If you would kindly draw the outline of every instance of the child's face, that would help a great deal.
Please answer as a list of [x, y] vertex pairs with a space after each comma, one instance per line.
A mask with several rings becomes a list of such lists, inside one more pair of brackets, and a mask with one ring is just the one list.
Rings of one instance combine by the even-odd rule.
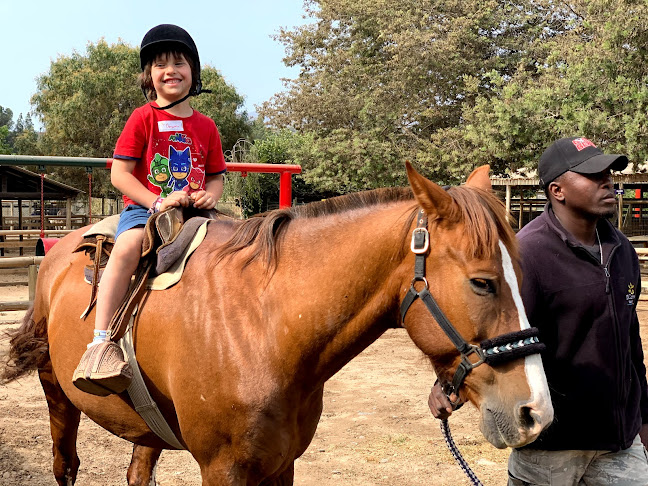
[[192, 85], [192, 75], [190, 66], [183, 54], [176, 55], [171, 53], [167, 54], [161, 54], [156, 57], [151, 66], [151, 76], [153, 84], [157, 94], [158, 103], [162, 101], [162, 104], [170, 103], [182, 98], [188, 94]]

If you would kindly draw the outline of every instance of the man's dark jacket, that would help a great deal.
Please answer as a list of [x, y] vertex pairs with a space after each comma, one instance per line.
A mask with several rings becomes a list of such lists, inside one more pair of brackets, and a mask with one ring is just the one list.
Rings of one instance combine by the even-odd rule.
[[636, 308], [641, 286], [637, 255], [627, 238], [606, 220], [599, 220], [598, 229], [603, 251], [603, 264], [562, 227], [548, 205], [542, 214], [521, 230], [518, 235], [523, 273], [522, 297], [530, 324], [540, 329], [540, 339], [548, 346], [542, 357], [555, 411], [555, 420], [529, 448], [551, 450], [616, 450], [628, 448], [644, 423], [648, 423], [648, 390]]

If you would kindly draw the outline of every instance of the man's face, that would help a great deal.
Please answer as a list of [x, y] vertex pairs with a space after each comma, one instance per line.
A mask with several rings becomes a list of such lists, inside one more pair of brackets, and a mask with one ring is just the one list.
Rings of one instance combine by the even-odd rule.
[[557, 199], [563, 201], [565, 208], [587, 217], [608, 217], [614, 215], [617, 209], [617, 203], [614, 192], [614, 188], [609, 170], [594, 174], [581, 174], [569, 171], [564, 174], [555, 181], [561, 189], [555, 195]]

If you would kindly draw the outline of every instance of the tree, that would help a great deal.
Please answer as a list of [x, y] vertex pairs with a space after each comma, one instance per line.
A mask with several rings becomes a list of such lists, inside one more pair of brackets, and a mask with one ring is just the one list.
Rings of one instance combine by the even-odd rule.
[[11, 154], [11, 147], [8, 142], [9, 134], [9, 130], [7, 125], [3, 125], [5, 126], [0, 126], [0, 154]]
[[[524, 0], [515, 2], [464, 0], [434, 2], [417, 0], [307, 0], [308, 13], [315, 23], [284, 32], [277, 37], [287, 48], [286, 65], [301, 67], [297, 79], [287, 82], [286, 90], [263, 105], [262, 112], [274, 127], [291, 127], [299, 131], [313, 133], [318, 160], [311, 160], [305, 178], [323, 188], [338, 187], [344, 191], [404, 183], [403, 159], [415, 159], [427, 174], [439, 180], [455, 180], [466, 172], [468, 164], [448, 165], [448, 159], [440, 156], [434, 135], [463, 125], [465, 110], [500, 94], [492, 79], [509, 79], [519, 71], [535, 71], [548, 55], [545, 43], [570, 31], [574, 15], [567, 6], [547, 0]], [[441, 156], [451, 147], [442, 148]]]
[[13, 117], [13, 112], [9, 108], [5, 108], [0, 105], [0, 154], [11, 154], [10, 133], [10, 129], [13, 123], [12, 119]]
[[37, 155], [36, 148], [38, 136], [34, 129], [33, 124], [29, 115], [25, 117], [20, 114], [14, 126], [13, 117], [13, 113], [11, 109], [0, 106], [0, 154], [28, 154]]
[[462, 156], [478, 163], [492, 163], [498, 172], [507, 172], [524, 166], [535, 167], [540, 153], [551, 141], [564, 136], [585, 135], [608, 152], [628, 154], [631, 161], [641, 164], [648, 158], [648, 78], [645, 67], [648, 57], [648, 7], [645, 2], [597, 0], [591, 1], [580, 0], [571, 2], [571, 28], [563, 36], [545, 41], [546, 61], [531, 71], [519, 69], [508, 79], [492, 75], [495, 97], [480, 100], [472, 107], [463, 109], [464, 124], [437, 134], [432, 141], [438, 154], [443, 145], [461, 144], [462, 151], [453, 150], [445, 151], [445, 160], [454, 164]]
[[13, 123], [13, 113], [11, 109], [0, 106], [0, 127], [5, 126], [10, 130], [11, 130]]
[[[140, 70], [138, 49], [121, 42], [111, 45], [102, 40], [95, 43], [88, 43], [85, 54], [74, 51], [70, 56], [60, 56], [52, 62], [49, 71], [38, 79], [38, 90], [32, 99], [35, 112], [45, 129], [38, 148], [41, 153], [65, 156], [110, 157], [118, 137], [132, 111], [145, 102], [138, 80]], [[241, 112], [242, 99], [231, 86], [227, 85], [216, 69], [203, 67], [202, 77], [205, 87], [215, 87], [215, 93], [202, 95], [192, 100], [192, 104], [200, 111], [213, 118], [220, 130], [224, 143], [230, 143], [247, 134], [248, 121], [246, 113]], [[79, 187], [85, 187], [88, 181], [84, 170], [61, 167], [54, 170], [55, 176]], [[102, 194], [111, 194], [114, 190], [110, 183], [107, 171], [95, 171], [95, 182], [93, 189]]]
[[215, 68], [205, 65], [202, 69], [201, 78], [204, 88], [209, 89], [213, 93], [204, 93], [192, 99], [191, 103], [193, 107], [215, 121], [219, 130], [224, 151], [230, 150], [240, 138], [249, 138], [252, 131], [252, 124], [243, 108], [244, 98], [236, 92], [235, 88], [227, 84], [222, 76]]
[[39, 138], [37, 133], [34, 128], [33, 123], [29, 115], [23, 118], [23, 114], [20, 114], [16, 123], [11, 139], [14, 153], [28, 155], [38, 155], [38, 142]]

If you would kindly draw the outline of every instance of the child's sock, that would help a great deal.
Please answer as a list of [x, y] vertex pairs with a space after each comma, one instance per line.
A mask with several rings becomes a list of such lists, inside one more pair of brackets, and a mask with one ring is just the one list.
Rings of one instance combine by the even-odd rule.
[[94, 329], [94, 334], [93, 341], [86, 347], [90, 348], [92, 346], [105, 342], [108, 338], [107, 332], [108, 331], [104, 330]]

